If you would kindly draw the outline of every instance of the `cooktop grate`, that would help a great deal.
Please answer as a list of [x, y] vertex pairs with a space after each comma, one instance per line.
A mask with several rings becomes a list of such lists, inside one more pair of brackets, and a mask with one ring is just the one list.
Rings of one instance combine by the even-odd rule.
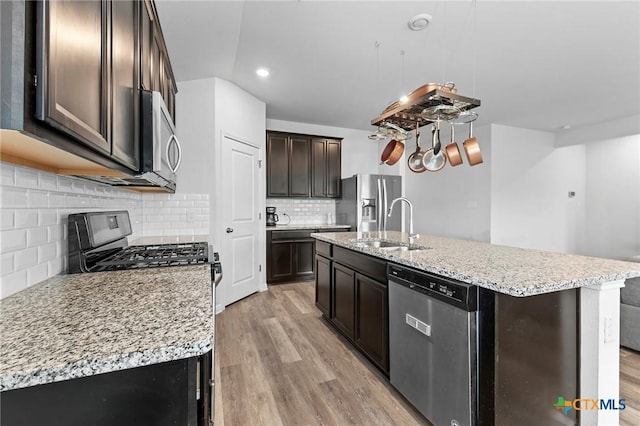
[[148, 268], [167, 266], [177, 266], [208, 263], [208, 244], [204, 242], [193, 243], [169, 244], [145, 246], [130, 246], [125, 248], [106, 258], [96, 262], [93, 269], [95, 271]]

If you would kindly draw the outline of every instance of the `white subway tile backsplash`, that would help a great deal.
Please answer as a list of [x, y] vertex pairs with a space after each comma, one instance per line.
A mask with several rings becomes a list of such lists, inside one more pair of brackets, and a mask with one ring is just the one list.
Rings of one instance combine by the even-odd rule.
[[0, 298], [4, 298], [9, 296], [23, 289], [27, 288], [27, 270], [20, 270], [8, 275], [4, 275], [0, 277]]
[[37, 250], [38, 263], [44, 263], [55, 258], [57, 255], [57, 246], [58, 242], [50, 242], [52, 243], [45, 244], [37, 247], [38, 251]]
[[49, 207], [52, 208], [62, 208], [66, 207], [66, 194], [62, 193], [51, 193], [49, 197]]
[[38, 175], [38, 183], [37, 188], [44, 190], [58, 190], [57, 180], [58, 182], [57, 176], [47, 173], [40, 172]]
[[38, 226], [38, 211], [31, 209], [15, 209], [15, 229], [32, 228]]
[[49, 277], [54, 276], [66, 270], [64, 266], [63, 265], [63, 259], [66, 259], [66, 257], [59, 256], [54, 259], [48, 262], [47, 263], [47, 267], [48, 275]]
[[27, 193], [28, 200], [27, 201], [27, 206], [30, 208], [45, 208], [49, 207], [49, 193], [45, 191], [33, 190], [28, 190]]
[[40, 282], [48, 278], [48, 267], [47, 263], [42, 263], [27, 269], [27, 283], [29, 287]]
[[266, 200], [266, 205], [276, 207], [276, 212], [279, 216], [279, 224], [286, 224], [288, 220], [287, 215], [290, 219], [290, 224], [326, 224], [330, 213], [334, 218], [336, 207], [335, 200], [307, 199], [276, 199], [270, 198]]
[[11, 187], [4, 186], [0, 188], [1, 195], [0, 196], [1, 204], [3, 208], [8, 208], [25, 207], [27, 204], [27, 193], [23, 189]]
[[15, 259], [15, 270], [21, 270], [38, 264], [38, 257], [37, 259], [38, 249], [35, 247], [17, 251], [14, 253]]
[[38, 188], [38, 175], [37, 171], [31, 169], [23, 168], [16, 168], [15, 177], [15, 186], [22, 188]]
[[15, 251], [21, 249], [26, 248], [27, 244], [27, 235], [26, 230], [10, 230], [6, 231], [0, 231], [0, 245], [3, 254], [11, 251]]
[[11, 165], [3, 162], [0, 166], [0, 184], [4, 186], [4, 185], [9, 186], [15, 186], [15, 167]]
[[0, 162], [1, 179], [0, 184], [1, 213], [0, 234], [1, 260], [0, 299], [66, 270], [68, 261], [67, 254], [67, 218], [69, 214], [87, 211], [114, 210], [128, 210], [133, 228], [133, 238], [144, 236], [205, 235], [209, 233], [209, 198], [207, 194], [142, 194], [67, 176], [63, 176]]
[[14, 252], [4, 253], [0, 256], [0, 275], [5, 275], [14, 272]]
[[32, 228], [27, 230], [27, 246], [32, 247], [40, 245], [45, 244], [49, 241], [48, 238], [48, 231], [46, 227], [40, 227], [36, 228]]
[[[42, 209], [38, 211], [38, 226], [47, 226], [54, 225], [58, 224], [59, 219], [57, 210], [53, 209]], [[50, 204], [52, 200], [52, 196], [50, 194]]]
[[2, 208], [0, 214], [1, 214], [0, 225], [0, 230], [3, 230], [14, 229], [15, 225], [14, 218], [14, 210], [10, 209], [6, 209]]

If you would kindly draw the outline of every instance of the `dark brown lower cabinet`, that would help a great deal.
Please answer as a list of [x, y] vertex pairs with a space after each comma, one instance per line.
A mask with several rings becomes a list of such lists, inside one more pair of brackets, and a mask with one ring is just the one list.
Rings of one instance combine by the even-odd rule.
[[270, 245], [270, 251], [268, 273], [268, 282], [306, 280], [314, 279], [314, 239], [307, 241], [272, 241]]
[[356, 286], [356, 345], [369, 356], [371, 360], [384, 370], [388, 372], [388, 289], [387, 284], [372, 279], [357, 273], [355, 278]]
[[355, 339], [355, 271], [342, 265], [334, 263], [333, 268], [333, 295], [332, 300], [334, 309], [331, 319], [335, 326], [351, 339]]
[[333, 326], [343, 334], [375, 365], [385, 374], [389, 374], [388, 289], [386, 274], [386, 262], [374, 257], [319, 241], [316, 244], [316, 305]]
[[331, 270], [332, 264], [331, 260], [317, 254], [315, 259], [316, 263], [315, 267], [316, 273], [316, 300], [315, 298], [316, 305], [326, 317], [331, 318], [331, 293], [330, 289], [331, 283]]

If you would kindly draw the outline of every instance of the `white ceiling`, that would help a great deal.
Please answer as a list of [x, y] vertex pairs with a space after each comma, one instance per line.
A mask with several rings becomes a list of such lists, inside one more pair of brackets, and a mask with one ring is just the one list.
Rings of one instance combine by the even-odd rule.
[[[232, 82], [267, 103], [267, 118], [370, 130], [370, 121], [401, 94], [429, 82], [455, 81], [461, 95], [481, 99], [479, 124], [494, 123], [555, 132], [567, 124], [575, 128], [627, 118], [640, 115], [640, 1], [476, 1], [406, 1], [182, 1], [156, 0], [162, 26], [177, 81], [183, 81], [215, 76]], [[430, 13], [434, 20], [426, 30], [415, 32], [407, 28], [408, 18], [419, 13]], [[272, 70], [269, 79], [257, 78], [255, 70], [260, 65]], [[405, 51], [403, 72], [401, 49]]]

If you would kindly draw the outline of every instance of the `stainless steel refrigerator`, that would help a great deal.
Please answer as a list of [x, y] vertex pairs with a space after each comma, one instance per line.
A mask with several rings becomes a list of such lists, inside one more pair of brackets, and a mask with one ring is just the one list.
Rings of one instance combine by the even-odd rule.
[[387, 212], [392, 200], [402, 196], [402, 177], [390, 175], [359, 174], [342, 180], [342, 198], [337, 201], [336, 208], [336, 217], [337, 223], [349, 224], [355, 230], [359, 232], [378, 231], [383, 229], [397, 231], [401, 231], [402, 215], [402, 209], [400, 205], [395, 206], [392, 218], [387, 218]]

